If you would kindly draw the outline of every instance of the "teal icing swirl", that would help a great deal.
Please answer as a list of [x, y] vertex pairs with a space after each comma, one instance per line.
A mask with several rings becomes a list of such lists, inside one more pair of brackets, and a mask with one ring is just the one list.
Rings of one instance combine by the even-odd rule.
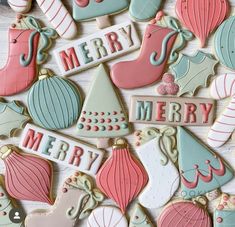
[[[91, 210], [97, 207], [98, 203], [103, 201], [104, 197], [102, 193], [97, 189], [92, 187], [91, 181], [84, 175], [77, 179], [79, 184], [77, 188], [81, 189], [85, 191], [85, 194], [80, 197], [76, 208], [72, 207], [67, 210], [66, 215], [67, 218], [72, 219], [72, 220], [77, 218], [82, 219], [88, 216]], [[77, 186], [75, 185], [71, 185], [75, 187]]]
[[156, 58], [158, 54], [157, 52], [153, 52], [150, 57], [150, 61], [152, 65], [157, 66], [161, 65], [164, 61], [166, 57], [167, 53], [167, 45], [169, 41], [172, 36], [178, 33], [179, 39], [180, 39], [179, 44], [175, 44], [173, 48], [172, 49], [169, 59], [169, 63], [171, 63], [177, 60], [178, 56], [177, 50], [178, 51], [184, 46], [186, 41], [190, 40], [193, 38], [193, 34], [189, 31], [184, 29], [181, 29], [175, 18], [171, 17], [167, 17], [164, 19], [166, 19], [168, 27], [173, 30], [173, 31], [168, 34], [163, 40], [162, 43], [162, 48], [161, 55], [158, 60]]
[[21, 54], [20, 59], [20, 64], [25, 67], [27, 67], [31, 62], [33, 57], [34, 49], [34, 38], [37, 33], [41, 34], [40, 35], [41, 40], [41, 44], [38, 48], [37, 53], [37, 62], [41, 63], [42, 62], [46, 59], [47, 55], [45, 52], [50, 44], [50, 39], [56, 36], [56, 34], [57, 34], [55, 30], [50, 28], [41, 28], [40, 24], [38, 22], [34, 17], [28, 16], [27, 21], [32, 29], [36, 29], [30, 34], [29, 41], [29, 52], [27, 57], [26, 58], [25, 54]]

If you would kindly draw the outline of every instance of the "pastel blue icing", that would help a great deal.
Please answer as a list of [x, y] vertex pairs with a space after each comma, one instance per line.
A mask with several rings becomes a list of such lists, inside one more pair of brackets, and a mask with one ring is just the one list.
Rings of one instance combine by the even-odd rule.
[[[231, 227], [235, 226], [235, 210], [215, 210], [214, 215], [214, 227]], [[220, 224], [217, 220], [218, 218], [222, 220], [222, 221]]]

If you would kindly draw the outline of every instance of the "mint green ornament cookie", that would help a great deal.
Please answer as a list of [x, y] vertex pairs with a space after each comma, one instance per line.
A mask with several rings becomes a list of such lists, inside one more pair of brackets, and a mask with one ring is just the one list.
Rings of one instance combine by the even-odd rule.
[[160, 7], [162, 2], [162, 0], [132, 0], [130, 4], [129, 12], [131, 17], [134, 21], [148, 21], [154, 18]]
[[195, 138], [185, 129], [181, 127], [178, 127], [177, 139], [179, 155], [179, 168], [181, 175], [181, 195], [186, 199], [194, 198], [204, 194], [220, 187], [230, 181], [233, 177], [233, 172], [231, 168], [225, 163], [223, 159], [218, 156], [208, 148], [202, 144]]
[[82, 106], [82, 101], [80, 93], [77, 87], [70, 81], [64, 78], [56, 76], [48, 69], [42, 69], [40, 73], [39, 80], [32, 87], [29, 92], [28, 97], [28, 107], [30, 115], [36, 124], [44, 128], [54, 130], [67, 128], [71, 126], [75, 123], [79, 116]]

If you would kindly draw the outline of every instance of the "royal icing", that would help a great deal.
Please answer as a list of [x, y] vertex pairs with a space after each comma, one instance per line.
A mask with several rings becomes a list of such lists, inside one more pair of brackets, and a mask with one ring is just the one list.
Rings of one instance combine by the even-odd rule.
[[153, 227], [153, 225], [150, 220], [148, 216], [145, 213], [142, 207], [138, 204], [136, 204], [134, 208], [134, 210], [131, 215], [130, 220], [129, 227]]
[[7, 2], [14, 11], [20, 13], [25, 13], [29, 11], [31, 7], [32, 1], [33, 0], [6, 0]]
[[6, 137], [13, 137], [15, 133], [18, 129], [22, 129], [23, 127], [30, 119], [27, 113], [25, 108], [15, 101], [9, 102], [8, 103], [2, 100], [0, 100], [0, 138], [1, 136]]
[[76, 170], [85, 172], [89, 174], [96, 174], [97, 170], [98, 170], [104, 155], [102, 151], [95, 148], [79, 141], [65, 137], [56, 133], [48, 131], [44, 129], [35, 126], [31, 124], [27, 124], [23, 131], [19, 147], [27, 152], [38, 155], [42, 157], [66, 166]]
[[180, 227], [184, 226], [197, 227], [201, 226], [206, 227], [212, 227], [213, 225], [210, 217], [207, 211], [200, 206], [196, 203], [191, 202], [187, 201], [179, 201], [171, 203], [162, 211], [157, 221], [157, 226], [160, 227]]
[[162, 83], [159, 85], [158, 86], [156, 90], [157, 90], [158, 94], [163, 95], [175, 95], [177, 94], [179, 90], [179, 86], [175, 83], [175, 80], [174, 75], [167, 73], [163, 75], [162, 79]]
[[168, 97], [146, 96], [132, 96], [131, 101], [129, 119], [130, 122], [143, 123], [147, 124], [180, 125], [197, 125], [201, 126], [212, 125], [214, 118], [214, 101], [211, 99], [193, 98], [180, 98]]
[[77, 172], [65, 181], [63, 186], [58, 195], [54, 205], [50, 209], [44, 210], [35, 210], [31, 213], [27, 215], [25, 222], [27, 227], [57, 226], [70, 227], [74, 227], [78, 221], [87, 217], [90, 213], [104, 198], [102, 194], [94, 186], [91, 178], [84, 174]]
[[[112, 67], [111, 73], [111, 77], [115, 85], [120, 88], [129, 89], [137, 88], [145, 86], [151, 84], [160, 80], [164, 72], [167, 63], [172, 63], [177, 60], [178, 56], [177, 51], [183, 47], [187, 41], [192, 39], [192, 34], [188, 31], [183, 29], [179, 26], [178, 22], [175, 18], [166, 16], [165, 18], [166, 26], [157, 25], [153, 24], [149, 24], [146, 29], [141, 49], [141, 52], [138, 59], [132, 61], [128, 61], [120, 62], [116, 64]], [[178, 37], [177, 43], [175, 46], [175, 42]], [[145, 74], [149, 75], [144, 77]]]
[[5, 190], [4, 184], [4, 180], [3, 176], [0, 175], [0, 213], [0, 227], [22, 227], [25, 225], [21, 222], [22, 223], [14, 223], [10, 220], [9, 215], [10, 211], [15, 208], [15, 204], [13, 203], [9, 197], [9, 196]]
[[6, 167], [5, 178], [6, 189], [10, 196], [17, 199], [22, 200], [37, 201], [52, 204], [53, 202], [51, 190], [52, 182], [52, 175], [53, 171], [52, 166], [49, 162], [36, 156], [28, 154], [20, 153], [17, 148], [12, 145], [5, 145], [0, 148], [0, 159], [4, 161], [5, 167]]
[[128, 227], [128, 223], [126, 217], [121, 212], [118, 208], [111, 206], [103, 206], [96, 208], [91, 214], [88, 219], [87, 223], [87, 227], [107, 227], [105, 226], [112, 227], [119, 227], [117, 226], [124, 227]]
[[73, 16], [75, 20], [80, 21], [88, 20], [92, 20], [96, 18], [98, 25], [99, 28], [109, 27], [111, 23], [108, 20], [108, 15], [112, 15], [124, 10], [128, 8], [129, 6], [129, 1], [127, 0], [118, 0], [120, 1], [112, 0], [73, 0]]
[[199, 87], [207, 87], [208, 81], [208, 77], [214, 75], [215, 75], [215, 67], [218, 63], [211, 54], [208, 54], [201, 51], [198, 51], [195, 55], [191, 56], [185, 55], [183, 53], [175, 64], [171, 66], [171, 70], [173, 71], [175, 76], [176, 82], [179, 86], [179, 89], [178, 96], [182, 96], [184, 94], [189, 94], [191, 97]]
[[67, 128], [73, 125], [78, 118], [80, 114], [82, 106], [81, 94], [76, 85], [67, 79], [59, 77], [54, 75], [54, 73], [47, 69], [41, 69], [39, 73], [39, 80], [33, 85], [29, 91], [27, 100], [29, 113], [35, 123], [44, 128], [54, 130]]
[[214, 227], [222, 227], [233, 226], [235, 222], [235, 210], [216, 210], [215, 209], [213, 218], [214, 220]]
[[105, 195], [115, 201], [118, 205], [124, 214], [129, 203], [136, 198], [148, 181], [148, 177], [143, 167], [140, 163], [130, 152], [126, 143], [123, 139], [117, 139], [114, 143], [111, 157], [104, 163], [97, 174], [96, 179], [97, 185]]
[[201, 47], [205, 46], [207, 38], [223, 21], [228, 13], [230, 8], [227, 0], [190, 0], [177, 0], [176, 5], [176, 12], [178, 16], [182, 22], [188, 29], [194, 33], [197, 38], [201, 40]]
[[98, 138], [109, 137], [107, 138], [122, 136], [126, 135], [130, 133], [130, 129], [127, 117], [124, 111], [123, 106], [120, 101], [120, 100], [115, 91], [112, 83], [106, 70], [103, 65], [100, 65], [95, 72], [94, 79], [89, 92], [85, 100], [77, 126], [77, 135], [84, 137], [89, 137]]
[[233, 178], [233, 172], [230, 167], [226, 164], [222, 158], [218, 156], [208, 148], [202, 144], [195, 138], [185, 129], [178, 127], [177, 140], [178, 144], [179, 156], [179, 168], [181, 176], [181, 196], [187, 199], [193, 198], [211, 191], [218, 188], [227, 183]]
[[149, 20], [154, 18], [161, 5], [162, 1], [163, 0], [150, 0], [146, 1], [138, 0], [132, 0], [130, 4], [129, 11], [131, 18], [135, 21], [149, 21]]
[[225, 74], [219, 76], [215, 78], [211, 85], [210, 91], [212, 98], [219, 100], [221, 100], [228, 97], [232, 97], [230, 102], [221, 115], [215, 122], [209, 131], [207, 140], [208, 144], [212, 147], [220, 147], [228, 141], [233, 132], [235, 128], [234, 122], [235, 112], [235, 92], [234, 88], [235, 80], [235, 74]]
[[20, 16], [19, 21], [26, 20], [33, 26], [27, 29], [23, 28], [17, 28], [17, 24], [13, 24], [9, 31], [9, 55], [8, 60], [5, 66], [0, 71], [0, 80], [2, 81], [0, 84], [0, 96], [8, 96], [17, 94], [26, 90], [30, 87], [37, 77], [37, 65], [45, 61], [46, 59], [45, 49], [49, 49], [50, 42], [47, 40], [53, 39], [55, 34], [53, 29], [46, 28], [42, 28], [35, 18], [28, 16], [27, 18]]
[[101, 63], [111, 59], [135, 50], [140, 47], [140, 41], [139, 39], [133, 23], [128, 21], [102, 30], [91, 35], [87, 37], [79, 39], [57, 49], [53, 52], [60, 70], [63, 75], [67, 75], [87, 69], [97, 65]]
[[[161, 207], [167, 203], [175, 193], [179, 186], [179, 173], [177, 169], [174, 164], [177, 160], [178, 152], [175, 148], [176, 144], [176, 140], [175, 137], [176, 133], [176, 129], [171, 127], [167, 127], [159, 130], [155, 128], [147, 128], [141, 131], [137, 131], [135, 134], [137, 139], [136, 145], [137, 147], [136, 151], [147, 172], [149, 177], [149, 181], [147, 185], [144, 189], [139, 196], [139, 200], [140, 204], [147, 208], [152, 209]], [[169, 176], [169, 172], [171, 173]]]

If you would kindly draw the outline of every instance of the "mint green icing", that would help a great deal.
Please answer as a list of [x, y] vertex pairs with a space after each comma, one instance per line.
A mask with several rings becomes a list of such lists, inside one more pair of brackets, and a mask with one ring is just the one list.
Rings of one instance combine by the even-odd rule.
[[20, 114], [23, 114], [24, 110], [24, 107], [17, 105], [16, 101], [13, 101], [8, 103], [2, 102], [0, 100], [0, 113], [4, 112], [5, 111], [7, 107]]
[[52, 76], [40, 80], [33, 85], [29, 92], [28, 97], [28, 104], [29, 112], [32, 118], [36, 123], [42, 127], [49, 129], [60, 129], [67, 128], [73, 125], [79, 116], [82, 107], [82, 103], [81, 96], [79, 91], [72, 82], [66, 79], [56, 76]]
[[73, 0], [73, 18], [78, 21], [95, 19], [95, 18], [106, 15], [114, 14], [124, 10], [128, 8], [129, 6], [129, 0], [104, 0], [100, 3], [99, 3], [94, 0], [88, 0], [89, 4], [85, 7], [80, 7], [76, 2], [76, 0]]
[[235, 26], [235, 16], [232, 16], [222, 23], [218, 29], [217, 30], [215, 34], [214, 44], [215, 52], [218, 58], [223, 65], [233, 70], [235, 70], [235, 44], [234, 40]]
[[109, 138], [126, 135], [130, 133], [130, 130], [128, 122], [128, 118], [124, 112], [122, 103], [121, 103], [113, 85], [111, 81], [108, 73], [102, 64], [98, 66], [95, 72], [94, 79], [87, 95], [79, 118], [77, 127], [78, 135], [83, 137], [87, 137], [100, 138], [107, 137]]
[[82, 56], [84, 63], [85, 64], [87, 64], [93, 61], [93, 58], [88, 56], [89, 54], [90, 53], [86, 42], [82, 43], [78, 46], [78, 48]]
[[132, 0], [130, 4], [129, 12], [132, 18], [137, 21], [147, 21], [155, 17], [158, 10], [159, 10], [162, 0]]
[[181, 193], [184, 198], [187, 199], [193, 198], [211, 191], [220, 187], [230, 181], [233, 177], [233, 172], [229, 166], [225, 162], [224, 164], [225, 168], [225, 172], [221, 177], [213, 173], [213, 177], [211, 181], [207, 182], [204, 181], [199, 178], [197, 186], [192, 188], [187, 187], [183, 182], [182, 177], [186, 178], [189, 182], [193, 182], [196, 177], [196, 172], [195, 165], [198, 165], [198, 169], [203, 175], [208, 176], [209, 172], [208, 171], [208, 167], [209, 165], [205, 162], [208, 160], [210, 161], [210, 165], [214, 168], [219, 169], [220, 166], [218, 158], [209, 148], [202, 144], [187, 131], [183, 127], [178, 127], [177, 140], [177, 145], [179, 153], [179, 168], [181, 175]]
[[215, 210], [214, 215], [214, 227], [230, 227], [234, 226], [235, 220], [235, 210]]

